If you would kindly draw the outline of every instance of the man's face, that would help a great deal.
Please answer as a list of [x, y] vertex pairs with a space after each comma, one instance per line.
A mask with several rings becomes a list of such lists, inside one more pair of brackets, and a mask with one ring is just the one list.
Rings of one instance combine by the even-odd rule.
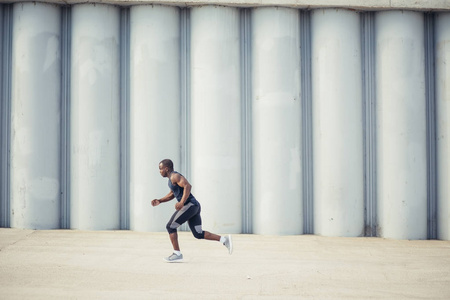
[[167, 177], [168, 173], [168, 167], [164, 167], [162, 163], [160, 163], [159, 166], [159, 170], [162, 177]]

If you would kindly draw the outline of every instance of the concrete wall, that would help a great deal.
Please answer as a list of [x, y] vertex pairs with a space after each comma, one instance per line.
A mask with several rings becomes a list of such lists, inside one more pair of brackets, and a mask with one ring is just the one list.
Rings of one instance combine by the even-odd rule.
[[150, 6], [135, 6], [130, 9], [130, 172], [130, 226], [131, 230], [148, 231], [165, 231], [166, 218], [173, 211], [173, 205], [160, 206], [157, 211], [149, 205], [149, 200], [167, 194], [167, 188], [166, 183], [161, 181], [161, 177], [158, 171], [159, 162], [165, 158], [171, 158], [176, 166], [180, 165], [180, 99], [181, 90], [180, 77], [180, 11], [174, 7]]
[[190, 58], [191, 96], [191, 147], [190, 152], [192, 171], [191, 181], [194, 186], [193, 193], [202, 202], [202, 210], [205, 216], [203, 220], [204, 228], [211, 231], [242, 232], [241, 207], [241, 124], [240, 73], [239, 9], [233, 8], [206, 6], [191, 9], [191, 54]]
[[450, 170], [449, 154], [450, 148], [449, 140], [450, 128], [450, 109], [449, 105], [450, 95], [450, 88], [448, 83], [450, 82], [450, 13], [439, 13], [436, 19], [436, 39], [435, 43], [436, 55], [436, 110], [437, 116], [436, 120], [437, 130], [437, 150], [438, 170], [437, 174], [438, 180], [437, 187], [438, 197], [438, 239], [450, 240], [450, 194], [449, 196]]
[[332, 236], [355, 236], [362, 235], [364, 230], [364, 209], [363, 146], [362, 108], [361, 53], [360, 17], [358, 13], [344, 10], [326, 10], [321, 9], [313, 11], [311, 18], [312, 85], [313, 121], [314, 218], [314, 233]]
[[299, 15], [296, 10], [285, 8], [280, 9], [266, 8], [253, 9], [252, 16], [252, 74], [253, 78], [252, 89], [252, 106], [253, 168], [252, 176], [253, 180], [254, 232], [260, 234], [298, 234], [303, 232], [301, 162], [301, 110], [300, 87], [300, 54]]
[[424, 25], [423, 14], [416, 12], [382, 12], [377, 14], [376, 22], [377, 60], [377, 122], [378, 144], [377, 154], [378, 160], [378, 206], [379, 226], [383, 236], [390, 237], [417, 238], [426, 238], [427, 212], [427, 187], [426, 176], [427, 172], [426, 131], [425, 66], [424, 41]]
[[105, 5], [77, 5], [72, 8], [71, 91], [70, 109], [71, 129], [71, 191], [70, 195], [71, 211], [71, 228], [82, 229], [119, 229], [120, 220], [119, 157], [120, 126], [119, 109], [120, 105], [119, 90], [119, 23], [119, 8]]
[[14, 7], [12, 19], [13, 25], [11, 105], [11, 153], [10, 157], [11, 227], [44, 229], [49, 228], [59, 228], [60, 224], [59, 216], [60, 208], [59, 193], [60, 189], [59, 184], [60, 159], [59, 155], [60, 139], [60, 101], [61, 95], [60, 80], [61, 66], [60, 53], [61, 21], [60, 8], [53, 5], [24, 5], [18, 4]]
[[[270, 7], [274, 6], [306, 9], [323, 8], [342, 8], [368, 10], [384, 10], [388, 9], [407, 10], [450, 10], [450, 0], [435, 0], [431, 1], [427, 0], [212, 0], [208, 1], [204, 0], [102, 0], [101, 3], [108, 4], [129, 6], [134, 5], [152, 4], [185, 7], [212, 5], [217, 5], [237, 7]], [[53, 3], [57, 4], [66, 5], [85, 3], [95, 3], [99, 1], [93, 0], [38, 0], [37, 2]], [[17, 2], [16, 0], [3, 0], [0, 2], [9, 3]], [[36, 2], [31, 0], [20, 1], [23, 2]]]
[[[153, 209], [149, 200], [168, 194], [167, 181], [159, 176], [158, 163], [165, 158], [172, 158], [176, 169], [184, 173], [193, 185], [193, 192], [202, 204], [204, 228], [216, 232], [272, 234], [297, 234], [310, 233], [331, 236], [358, 236], [370, 234], [401, 239], [449, 238], [448, 162], [447, 155], [448, 116], [446, 105], [448, 98], [447, 77], [449, 12], [427, 14], [416, 11], [357, 12], [343, 9], [316, 9], [305, 11], [290, 7], [261, 7], [248, 9], [218, 6], [183, 8], [162, 5], [121, 7], [102, 4], [78, 4], [67, 7], [38, 3], [2, 5], [1, 27], [14, 29], [2, 31], [2, 53], [13, 53], [12, 57], [2, 56], [2, 83], [1, 188], [0, 225], [21, 228], [128, 229], [144, 231], [162, 231], [173, 210], [173, 202]], [[367, 212], [369, 207], [375, 221], [369, 220]]]

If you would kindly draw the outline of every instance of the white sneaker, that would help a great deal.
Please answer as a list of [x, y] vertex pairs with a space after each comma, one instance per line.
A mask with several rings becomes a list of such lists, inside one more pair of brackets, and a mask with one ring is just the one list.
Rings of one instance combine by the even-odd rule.
[[182, 262], [183, 260], [183, 256], [182, 254], [178, 255], [174, 253], [168, 257], [166, 257], [165, 256], [164, 261], [171, 263], [178, 262]]
[[229, 235], [225, 237], [225, 242], [223, 243], [228, 250], [230, 255], [232, 254], [233, 250], [232, 238], [231, 235]]

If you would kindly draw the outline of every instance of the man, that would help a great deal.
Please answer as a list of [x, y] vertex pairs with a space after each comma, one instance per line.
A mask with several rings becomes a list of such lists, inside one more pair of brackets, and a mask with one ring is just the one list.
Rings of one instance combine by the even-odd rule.
[[230, 255], [233, 252], [231, 235], [226, 236], [221, 236], [202, 230], [201, 215], [200, 217], [201, 208], [200, 204], [191, 193], [191, 185], [184, 176], [179, 173], [174, 171], [173, 162], [169, 159], [164, 159], [159, 163], [160, 176], [169, 178], [168, 184], [171, 191], [164, 197], [160, 199], [155, 199], [151, 201], [152, 206], [156, 206], [161, 203], [169, 201], [176, 198], [178, 202], [174, 205], [176, 210], [167, 224], [166, 228], [168, 232], [174, 251], [174, 253], [168, 257], [163, 259], [167, 262], [181, 262], [183, 259], [178, 242], [177, 228], [187, 221], [192, 232], [195, 238], [200, 239], [212, 240], [219, 241], [227, 247]]

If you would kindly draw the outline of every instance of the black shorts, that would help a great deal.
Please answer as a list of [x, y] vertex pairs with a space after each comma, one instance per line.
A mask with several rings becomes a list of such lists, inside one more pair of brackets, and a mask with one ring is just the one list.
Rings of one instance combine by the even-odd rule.
[[187, 221], [190, 228], [195, 238], [200, 239], [204, 239], [204, 233], [202, 229], [202, 222], [200, 214], [201, 210], [200, 204], [196, 205], [192, 204], [193, 203], [189, 203], [184, 205], [182, 209], [179, 210], [174, 213], [169, 221], [166, 226], [166, 228], [169, 234], [177, 232], [177, 228]]

